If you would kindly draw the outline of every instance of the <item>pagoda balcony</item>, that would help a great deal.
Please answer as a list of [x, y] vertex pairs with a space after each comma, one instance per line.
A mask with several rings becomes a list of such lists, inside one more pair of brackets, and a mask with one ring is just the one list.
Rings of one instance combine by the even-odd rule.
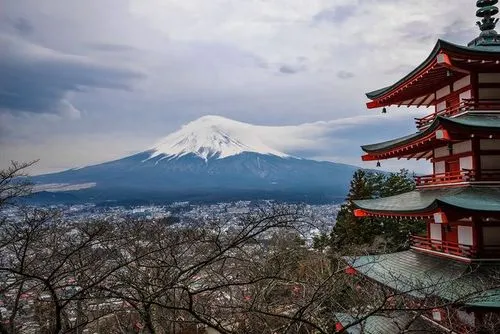
[[410, 236], [410, 244], [413, 249], [429, 252], [435, 252], [455, 256], [472, 259], [477, 257], [478, 251], [474, 246], [460, 244], [457, 242], [445, 241], [432, 239], [428, 237], [416, 236]]
[[422, 118], [416, 118], [416, 124], [418, 129], [423, 129], [430, 125], [438, 116], [449, 117], [455, 116], [466, 112], [473, 111], [500, 111], [500, 99], [488, 100], [482, 100], [464, 99], [461, 103], [457, 105], [451, 106], [441, 111], [433, 113]]
[[432, 239], [425, 236], [410, 236], [410, 242], [411, 248], [415, 250], [433, 254], [457, 258], [461, 258], [467, 260], [485, 260], [500, 259], [500, 245], [496, 246], [482, 246], [480, 249], [474, 246], [462, 244], [456, 242]]
[[424, 187], [461, 184], [462, 183], [496, 183], [500, 182], [500, 169], [484, 169], [480, 171], [467, 169], [463, 169], [462, 171], [450, 172], [414, 177], [416, 185], [418, 188]]

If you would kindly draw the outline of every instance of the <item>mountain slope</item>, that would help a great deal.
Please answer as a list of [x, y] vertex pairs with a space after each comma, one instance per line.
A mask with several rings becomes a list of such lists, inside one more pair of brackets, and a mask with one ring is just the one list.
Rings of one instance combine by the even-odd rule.
[[90, 184], [95, 186], [68, 192], [79, 201], [148, 201], [152, 202], [189, 200], [198, 201], [209, 201], [255, 199], [270, 199], [315, 202], [324, 202], [343, 199], [353, 172], [357, 167], [327, 162], [321, 162], [293, 157], [270, 147], [254, 134], [252, 125], [213, 116], [207, 116], [190, 123], [180, 130], [162, 139], [151, 149], [125, 158], [100, 164], [58, 173], [42, 175], [32, 178], [38, 184]]

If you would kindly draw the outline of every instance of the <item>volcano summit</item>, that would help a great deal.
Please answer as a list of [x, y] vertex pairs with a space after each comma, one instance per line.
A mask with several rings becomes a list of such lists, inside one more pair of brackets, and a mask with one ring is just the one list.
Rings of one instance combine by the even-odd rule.
[[154, 203], [176, 201], [190, 201], [209, 202], [260, 199], [269, 199], [287, 201], [301, 201], [313, 203], [342, 200], [345, 196], [350, 178], [357, 167], [329, 162], [323, 162], [299, 158], [273, 148], [266, 141], [278, 127], [257, 126], [217, 116], [205, 116], [185, 125], [179, 130], [161, 139], [150, 149], [121, 159], [76, 169], [33, 177], [37, 189], [42, 190], [34, 196], [34, 200], [76, 202], [103, 202]]

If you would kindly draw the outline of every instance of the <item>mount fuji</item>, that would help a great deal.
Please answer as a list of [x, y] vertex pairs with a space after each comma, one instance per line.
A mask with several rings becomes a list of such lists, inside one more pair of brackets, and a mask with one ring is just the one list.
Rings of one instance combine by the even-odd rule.
[[32, 199], [36, 201], [51, 202], [82, 202], [157, 203], [175, 201], [216, 202], [221, 201], [271, 199], [283, 201], [296, 201], [314, 203], [344, 200], [352, 174], [358, 167], [348, 165], [304, 159], [290, 155], [272, 147], [266, 138], [275, 135], [274, 142], [280, 134], [279, 127], [267, 127], [248, 124], [217, 116], [205, 116], [183, 126], [180, 130], [161, 139], [152, 147], [142, 152], [116, 160], [104, 163], [56, 173], [36, 176], [32, 178], [37, 190]]

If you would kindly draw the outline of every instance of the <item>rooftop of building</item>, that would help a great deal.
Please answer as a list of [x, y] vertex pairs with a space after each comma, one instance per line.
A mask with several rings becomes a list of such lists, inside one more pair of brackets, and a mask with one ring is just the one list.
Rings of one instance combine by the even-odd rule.
[[463, 131], [468, 133], [487, 132], [488, 135], [500, 133], [500, 113], [493, 114], [483, 113], [469, 113], [456, 117], [451, 117], [437, 116], [431, 124], [425, 129], [409, 135], [384, 142], [362, 146], [363, 151], [367, 153], [376, 153], [383, 152], [410, 144], [434, 134], [435, 130], [441, 127], [451, 131]]
[[465, 46], [452, 43], [442, 40], [438, 40], [430, 54], [423, 62], [407, 75], [392, 85], [367, 93], [366, 96], [372, 101], [367, 104], [368, 108], [377, 108], [392, 105], [423, 106], [429, 106], [436, 103], [435, 91], [440, 88], [440, 85], [453, 82], [467, 76], [470, 71], [482, 68], [484, 72], [492, 71], [497, 67], [500, 59], [500, 36], [495, 30], [498, 19], [493, 18], [498, 12], [498, 7], [491, 5], [485, 6], [483, 2], [478, 2], [476, 16], [482, 19], [477, 23], [481, 32], [479, 36]]
[[440, 298], [455, 305], [461, 305], [472, 308], [482, 308], [495, 309], [500, 308], [500, 294], [499, 283], [500, 263], [469, 264], [448, 259], [424, 254], [412, 250], [389, 254], [371, 255], [356, 257], [346, 257], [345, 260], [358, 272], [394, 290], [419, 299], [424, 299], [433, 296]]
[[431, 215], [440, 209], [466, 210], [469, 215], [474, 212], [481, 212], [491, 214], [496, 214], [500, 213], [500, 188], [473, 186], [466, 187], [427, 189], [417, 190], [390, 197], [354, 201], [355, 206], [360, 209], [375, 213], [391, 215], [403, 214], [412, 214]]
[[[408, 312], [393, 312], [386, 314], [372, 315], [361, 321], [358, 320], [363, 318], [363, 314], [357, 318], [351, 315], [343, 313], [336, 313], [335, 316], [345, 329], [345, 332], [349, 334], [399, 334], [404, 330], [405, 333], [421, 333], [425, 331], [436, 333], [436, 329], [420, 318], [421, 317], [415, 319], [414, 315]], [[358, 322], [356, 325], [350, 325]]]

